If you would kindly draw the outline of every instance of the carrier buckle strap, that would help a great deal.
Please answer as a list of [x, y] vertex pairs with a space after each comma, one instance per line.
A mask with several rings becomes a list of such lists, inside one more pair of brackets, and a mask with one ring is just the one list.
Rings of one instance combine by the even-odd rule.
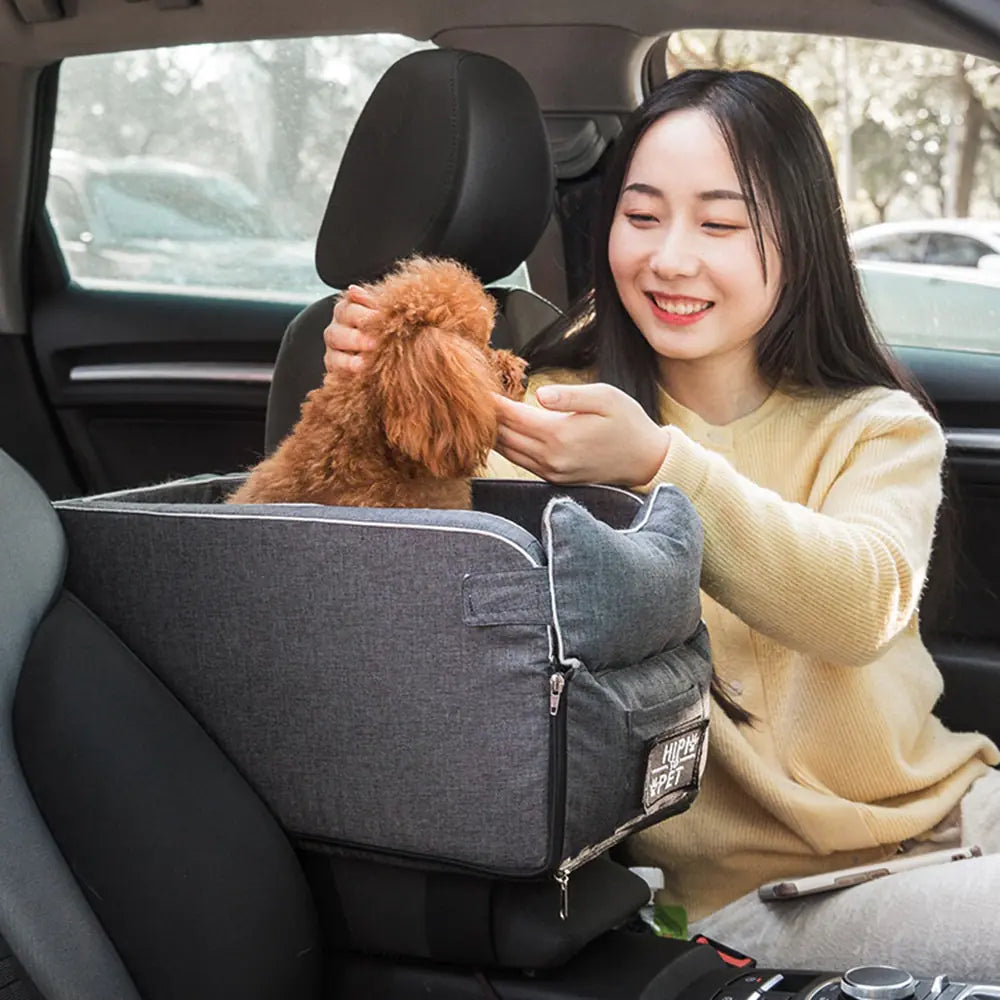
[[463, 580], [463, 623], [473, 626], [486, 626], [510, 624], [552, 625], [552, 612], [547, 569], [543, 567], [526, 570], [466, 575]]

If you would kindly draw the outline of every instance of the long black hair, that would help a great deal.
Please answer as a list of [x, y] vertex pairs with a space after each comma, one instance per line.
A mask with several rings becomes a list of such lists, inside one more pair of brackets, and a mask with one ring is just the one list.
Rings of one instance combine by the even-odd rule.
[[865, 305], [848, 242], [845, 216], [832, 159], [817, 121], [807, 105], [781, 81], [754, 71], [689, 70], [665, 82], [627, 119], [607, 164], [594, 233], [593, 288], [563, 317], [529, 343], [524, 352], [532, 370], [549, 367], [593, 367], [598, 380], [614, 385], [638, 400], [652, 419], [658, 419], [656, 355], [626, 312], [617, 293], [608, 258], [608, 239], [633, 151], [648, 129], [665, 115], [680, 110], [701, 110], [713, 119], [725, 141], [744, 195], [763, 270], [765, 231], [774, 240], [782, 260], [782, 284], [773, 312], [755, 338], [757, 369], [767, 384], [794, 390], [848, 390], [874, 386], [904, 389], [931, 408], [920, 387], [901, 369], [875, 331]]

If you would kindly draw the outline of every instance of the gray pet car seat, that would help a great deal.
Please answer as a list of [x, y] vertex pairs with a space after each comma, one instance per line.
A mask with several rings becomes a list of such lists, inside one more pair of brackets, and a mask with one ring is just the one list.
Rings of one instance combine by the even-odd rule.
[[[67, 584], [155, 671], [253, 785], [300, 848], [314, 887], [327, 885], [354, 948], [525, 967], [558, 964], [598, 934], [628, 918], [645, 901], [645, 885], [600, 855], [630, 832], [687, 808], [697, 791], [704, 760], [711, 662], [699, 613], [700, 523], [681, 492], [664, 486], [642, 504], [631, 493], [607, 487], [552, 488], [540, 483], [477, 481], [474, 511], [382, 510], [296, 505], [235, 506], [212, 503], [240, 480], [232, 475], [56, 504], [71, 545]], [[407, 932], [407, 893], [422, 900]], [[476, 911], [485, 916], [470, 941]]]
[[[530, 86], [516, 70], [494, 57], [458, 50], [441, 49], [416, 52], [393, 64], [376, 86], [354, 128], [343, 157], [317, 239], [316, 263], [319, 276], [335, 290], [380, 279], [397, 261], [413, 254], [454, 258], [467, 266], [486, 284], [497, 282], [515, 270], [535, 248], [551, 213], [554, 181], [546, 128]], [[335, 294], [308, 306], [288, 327], [278, 354], [268, 406], [265, 449], [269, 454], [294, 425], [306, 394], [321, 383], [323, 372], [323, 329], [330, 323]], [[561, 313], [536, 293], [518, 287], [490, 287], [499, 307], [492, 346], [517, 351]]]

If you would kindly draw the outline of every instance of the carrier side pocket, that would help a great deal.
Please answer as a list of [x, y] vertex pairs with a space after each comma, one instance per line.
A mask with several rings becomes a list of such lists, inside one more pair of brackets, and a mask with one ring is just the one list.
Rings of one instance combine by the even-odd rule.
[[688, 642], [631, 665], [593, 672], [580, 665], [563, 695], [566, 724], [566, 800], [563, 854], [566, 859], [608, 838], [619, 840], [632, 832], [683, 810], [693, 801], [703, 769], [708, 719], [708, 690], [712, 668], [701, 628]]

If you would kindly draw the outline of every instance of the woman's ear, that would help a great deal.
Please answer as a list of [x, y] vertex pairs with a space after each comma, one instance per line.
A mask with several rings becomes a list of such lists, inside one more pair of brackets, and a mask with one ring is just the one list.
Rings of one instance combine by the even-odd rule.
[[497, 434], [497, 418], [491, 392], [496, 391], [496, 379], [482, 350], [460, 336], [426, 326], [414, 335], [386, 343], [371, 367], [372, 386], [381, 414], [385, 435], [390, 446], [401, 455], [427, 468], [432, 475], [440, 479], [469, 477], [481, 466]]

